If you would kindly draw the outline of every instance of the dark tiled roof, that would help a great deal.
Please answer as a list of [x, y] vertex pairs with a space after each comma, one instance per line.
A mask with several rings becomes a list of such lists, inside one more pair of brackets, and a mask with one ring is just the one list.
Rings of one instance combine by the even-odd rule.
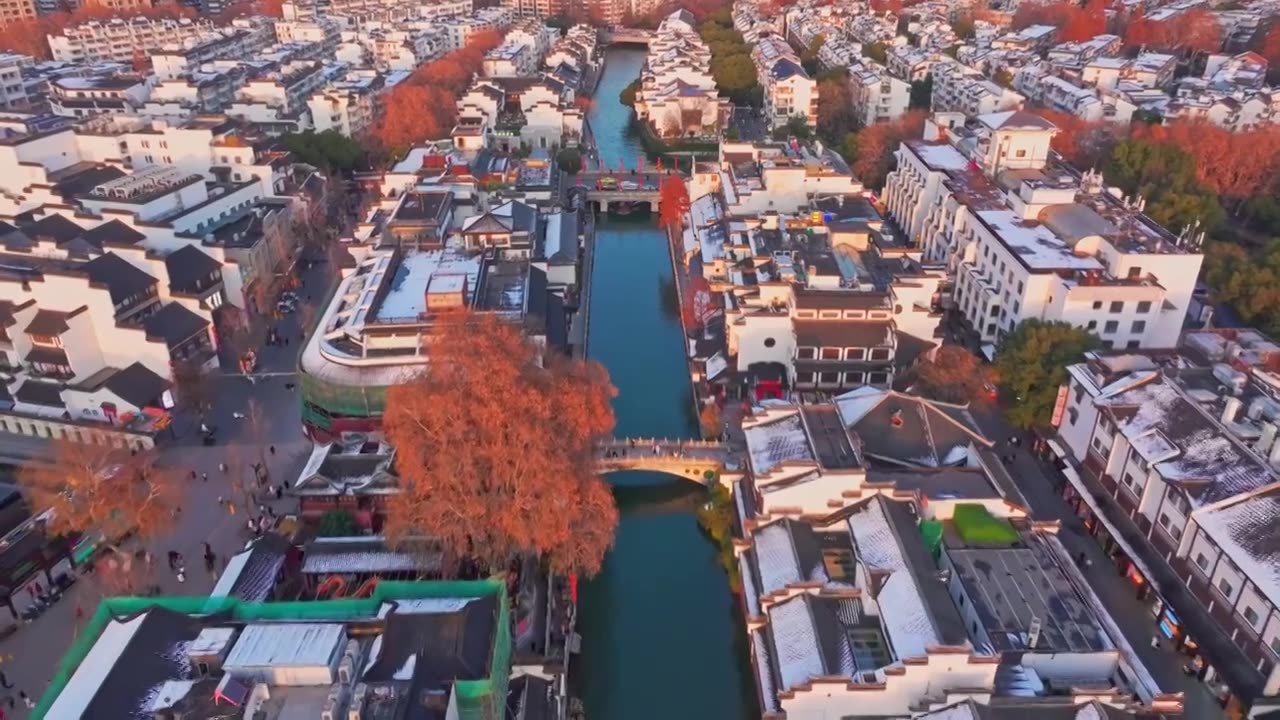
[[113, 374], [105, 381], [105, 387], [118, 397], [136, 407], [159, 406], [160, 395], [169, 386], [167, 381], [140, 363], [135, 362], [128, 367]]
[[247, 550], [250, 554], [239, 575], [232, 586], [229, 594], [248, 602], [260, 602], [268, 599], [274, 590], [277, 577], [291, 545], [285, 538], [274, 533], [268, 533], [260, 538]]
[[399, 614], [393, 610], [387, 617], [381, 652], [362, 677], [367, 682], [391, 681], [400, 668], [405, 667], [410, 656], [417, 656], [413, 666], [413, 698], [427, 691], [449, 688], [457, 680], [479, 680], [487, 677], [497, 622], [497, 596], [487, 596], [470, 600], [459, 612]]
[[70, 313], [41, 309], [36, 312], [32, 320], [24, 330], [28, 334], [44, 336], [56, 336], [68, 330], [67, 319]]
[[25, 362], [64, 366], [69, 364], [65, 349], [45, 346], [33, 346], [24, 357]]
[[108, 289], [113, 304], [118, 304], [133, 296], [143, 292], [156, 285], [157, 279], [113, 253], [107, 253], [92, 260], [84, 265], [84, 269], [92, 282], [105, 285]]
[[15, 395], [17, 401], [25, 403], [50, 407], [65, 407], [60, 395], [62, 385], [31, 380], [26, 380]]
[[532, 675], [522, 675], [510, 681], [507, 702], [507, 720], [552, 720], [555, 716], [552, 697], [553, 687], [549, 681]]
[[149, 338], [163, 339], [171, 350], [208, 327], [209, 321], [177, 302], [172, 302], [144, 320], [144, 327]]
[[194, 245], [186, 245], [165, 257], [165, 263], [169, 278], [170, 289], [175, 292], [190, 293], [198, 292], [201, 282], [210, 275], [221, 270], [220, 263]]
[[98, 225], [84, 232], [83, 239], [99, 248], [107, 246], [135, 245], [145, 239], [144, 235], [126, 224], [118, 220], [112, 221]]
[[878, 309], [891, 310], [887, 292], [865, 292], [846, 290], [796, 290], [795, 295], [795, 307], [799, 309], [836, 309], [867, 310]]
[[187, 662], [180, 649], [198, 636], [201, 629], [201, 620], [154, 605], [147, 611], [138, 628], [120, 653], [83, 713], [83, 717], [105, 720], [130, 720], [137, 716], [138, 708], [154, 689], [167, 680], [183, 679], [183, 665]]
[[794, 325], [797, 347], [850, 347], [867, 348], [887, 346], [891, 331], [890, 321], [824, 320], [795, 320]]
[[75, 223], [60, 215], [50, 215], [23, 228], [26, 234], [31, 237], [37, 239], [47, 238], [59, 245], [69, 242], [83, 235], [84, 229]]

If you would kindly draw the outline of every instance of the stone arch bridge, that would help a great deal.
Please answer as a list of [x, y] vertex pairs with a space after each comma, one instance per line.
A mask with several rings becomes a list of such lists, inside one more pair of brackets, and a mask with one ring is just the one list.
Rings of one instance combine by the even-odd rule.
[[725, 472], [736, 473], [740, 467], [740, 455], [726, 444], [714, 441], [668, 439], [664, 438], [632, 438], [628, 439], [615, 439], [597, 446], [596, 467], [602, 472], [637, 470], [663, 472], [707, 485], [713, 484]]

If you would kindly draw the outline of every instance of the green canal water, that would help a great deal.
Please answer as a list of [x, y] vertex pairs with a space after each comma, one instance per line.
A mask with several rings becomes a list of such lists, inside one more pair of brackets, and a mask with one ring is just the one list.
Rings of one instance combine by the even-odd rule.
[[[706, 497], [705, 490], [685, 480], [659, 473], [632, 472], [610, 474], [621, 517], [614, 545], [600, 574], [581, 586], [579, 628], [584, 642], [573, 672], [589, 720], [735, 720], [756, 716], [744, 637], [735, 599], [710, 543], [700, 531], [693, 512]], [[619, 394], [615, 402], [618, 436], [692, 437], [696, 430], [669, 257], [664, 236], [650, 218], [601, 217], [597, 226], [591, 300], [589, 355], [607, 368]], [[639, 74], [644, 55], [643, 49], [611, 48], [589, 118], [602, 161], [609, 167], [635, 167], [641, 145], [627, 133], [630, 109], [618, 103], [618, 93]]]

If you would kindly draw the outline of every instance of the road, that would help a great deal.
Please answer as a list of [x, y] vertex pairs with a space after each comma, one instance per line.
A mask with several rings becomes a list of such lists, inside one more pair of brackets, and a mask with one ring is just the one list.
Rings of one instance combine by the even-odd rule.
[[[208, 540], [218, 557], [218, 571], [227, 557], [241, 549], [252, 536], [247, 528], [243, 492], [234, 487], [234, 479], [218, 468], [232, 456], [244, 459], [246, 480], [253, 478], [247, 465], [265, 457], [271, 485], [296, 480], [312, 445], [301, 433], [299, 396], [285, 385], [294, 382], [300, 333], [298, 313], [277, 322], [280, 332], [289, 339], [289, 346], [263, 348], [259, 353], [259, 368], [252, 385], [245, 377], [229, 373], [213, 376], [215, 404], [206, 421], [218, 428], [218, 444], [208, 447], [201, 444], [198, 418], [181, 416], [174, 424], [176, 437], [160, 446], [160, 463], [181, 469], [184, 479], [182, 508], [171, 532], [146, 544], [157, 560], [151, 573], [141, 566], [134, 567], [135, 589], [157, 584], [165, 595], [207, 594], [216, 581], [204, 568], [202, 543]], [[0, 643], [0, 668], [15, 687], [0, 691], [0, 701], [21, 689], [37, 700], [55, 673], [55, 667], [103, 596], [127, 594], [127, 590], [97, 572], [83, 576], [64, 597], [36, 621], [20, 626], [16, 633]], [[304, 286], [297, 291], [303, 302], [319, 303], [324, 297], [328, 268], [322, 264], [306, 273]], [[171, 549], [183, 554], [188, 570], [185, 583], [179, 583], [164, 560]], [[260, 431], [253, 432], [247, 420], [235, 420], [233, 413], [248, 414], [251, 397], [262, 410]], [[268, 501], [279, 514], [292, 511], [297, 502], [288, 498]], [[219, 505], [218, 498], [236, 498], [234, 515]], [[20, 702], [15, 709], [4, 708], [8, 718], [26, 717]], [[208, 475], [207, 481], [189, 479], [190, 471]], [[20, 603], [27, 593], [15, 591], [15, 603]], [[83, 619], [77, 619], [77, 607], [83, 612]]]
[[769, 131], [759, 109], [747, 106], [735, 106], [728, 126], [736, 131], [738, 140], [746, 142], [764, 141], [768, 139]]
[[1224, 717], [1223, 708], [1205, 685], [1181, 670], [1187, 658], [1164, 645], [1154, 649], [1150, 644], [1157, 631], [1154, 618], [1146, 604], [1137, 599], [1134, 586], [1120, 572], [1061, 497], [1060, 490], [1062, 480], [1054, 467], [1040, 460], [1027, 450], [1025, 441], [1012, 448], [1007, 441], [1016, 433], [1004, 420], [998, 406], [973, 407], [973, 415], [986, 436], [998, 442], [997, 450], [1003, 457], [1012, 453], [1014, 460], [1007, 467], [1028, 503], [1035, 519], [1061, 522], [1060, 540], [1073, 557], [1084, 556], [1090, 561], [1082, 570], [1094, 592], [1102, 601], [1127, 639], [1160, 687], [1172, 692], [1182, 691], [1185, 696], [1185, 717], [1199, 720]]

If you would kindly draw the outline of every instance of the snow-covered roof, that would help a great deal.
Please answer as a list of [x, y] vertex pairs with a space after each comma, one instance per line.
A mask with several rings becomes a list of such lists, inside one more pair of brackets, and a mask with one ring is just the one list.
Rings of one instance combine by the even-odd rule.
[[1024, 219], [1015, 212], [1005, 209], [979, 210], [976, 214], [1002, 244], [1032, 271], [1077, 270], [1103, 270], [1105, 266], [1091, 255], [1078, 255], [1047, 226], [1037, 221]]
[[224, 662], [224, 669], [228, 672], [252, 673], [257, 670], [274, 667], [327, 667], [337, 648], [346, 641], [346, 633], [344, 625], [337, 623], [273, 623], [269, 624], [253, 624], [246, 626]]
[[1243, 497], [1225, 504], [1196, 511], [1192, 517], [1200, 527], [1273, 605], [1280, 606], [1280, 535], [1276, 530], [1276, 521], [1280, 516], [1280, 494], [1274, 490]]
[[858, 559], [870, 569], [889, 574], [876, 599], [887, 635], [893, 646], [898, 659], [925, 656], [929, 646], [940, 644], [938, 636], [898, 541], [880, 502], [873, 501], [849, 517], [848, 523], [857, 551]]
[[811, 526], [801, 522], [786, 520], [765, 526], [753, 533], [752, 541], [754, 546], [761, 580], [761, 592], [767, 595], [781, 590], [794, 583], [820, 582], [825, 584], [829, 579], [821, 562], [822, 558], [812, 537], [813, 533]]
[[1233, 439], [1229, 432], [1180, 391], [1172, 380], [1154, 373], [1148, 381], [1107, 397], [1099, 397], [1094, 403], [1111, 410], [1119, 430], [1141, 455], [1163, 458], [1153, 466], [1165, 481], [1191, 483], [1187, 489], [1194, 505], [1206, 505], [1257, 489], [1276, 480], [1276, 475], [1268, 465]]
[[744, 427], [744, 434], [748, 447], [752, 470], [757, 476], [766, 474], [784, 462], [791, 461], [814, 463], [815, 458], [811, 448], [798, 409], [776, 419], [771, 418], [759, 423]]
[[948, 143], [934, 143], [918, 140], [907, 142], [908, 147], [912, 149], [926, 166], [933, 170], [941, 171], [948, 170], [964, 170], [970, 166], [970, 161]]

